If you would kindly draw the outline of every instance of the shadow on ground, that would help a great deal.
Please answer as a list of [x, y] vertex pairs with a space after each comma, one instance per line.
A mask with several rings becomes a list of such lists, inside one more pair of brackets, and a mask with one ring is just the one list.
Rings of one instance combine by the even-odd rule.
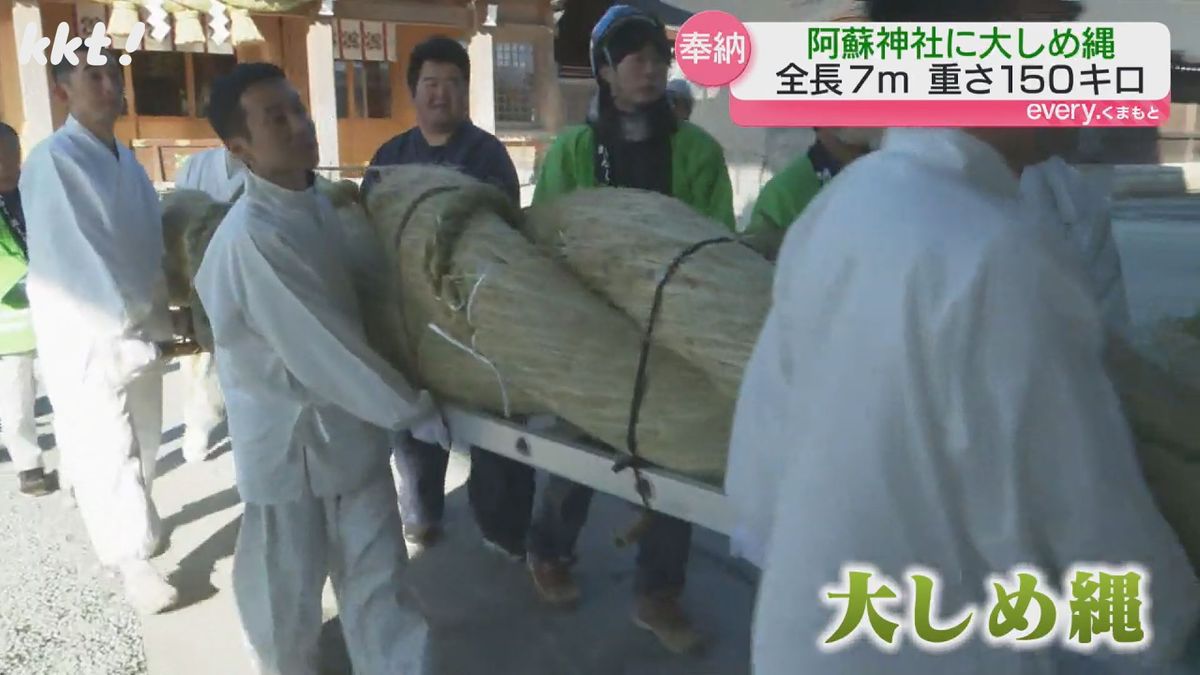
[[164, 530], [170, 531], [201, 519], [209, 515], [237, 506], [240, 502], [240, 498], [235, 487], [232, 487], [190, 503], [186, 505], [163, 521]]
[[[210, 582], [217, 563], [233, 554], [241, 522], [240, 515], [224, 526], [202, 544], [182, 558], [169, 580], [179, 591], [179, 602], [175, 611], [200, 603], [216, 595], [218, 589]], [[210, 508], [216, 510], [215, 506], [227, 498], [223, 492], [200, 501], [205, 502], [212, 501], [192, 512], [197, 514], [200, 509]], [[200, 502], [186, 506], [185, 511]]]
[[[210, 433], [209, 443], [210, 453], [205, 461], [212, 461], [230, 451], [231, 447], [228, 436], [227, 423], [223, 422]], [[181, 447], [161, 457], [158, 462], [157, 475], [160, 478], [186, 464]], [[182, 439], [186, 428], [182, 423], [164, 431], [162, 442], [164, 446]]]
[[[707, 531], [696, 531], [685, 602], [696, 623], [711, 640], [703, 654], [681, 658], [665, 651], [650, 634], [636, 627], [631, 620], [635, 549], [613, 549], [613, 532], [628, 525], [631, 508], [617, 499], [597, 494], [590, 520], [581, 537], [576, 575], [584, 596], [582, 605], [573, 611], [551, 610], [540, 603], [524, 566], [485, 550], [469, 513], [464, 489], [447, 496], [447, 535], [438, 545], [418, 554], [410, 562], [404, 575], [410, 592], [430, 623], [432, 672], [438, 675], [748, 675], [750, 625], [755, 575], [727, 557], [727, 540]], [[340, 625], [335, 618], [324, 625], [321, 640], [321, 675], [349, 675], [351, 671]]]

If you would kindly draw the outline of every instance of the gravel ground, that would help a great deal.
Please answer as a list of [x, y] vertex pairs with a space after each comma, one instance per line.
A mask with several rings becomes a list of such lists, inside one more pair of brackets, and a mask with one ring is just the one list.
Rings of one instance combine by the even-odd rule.
[[0, 465], [0, 672], [4, 675], [137, 675], [147, 672], [139, 618], [123, 601], [119, 581], [100, 567], [93, 556], [78, 512], [64, 503], [60, 493], [35, 500], [18, 494], [15, 474], [8, 463]]

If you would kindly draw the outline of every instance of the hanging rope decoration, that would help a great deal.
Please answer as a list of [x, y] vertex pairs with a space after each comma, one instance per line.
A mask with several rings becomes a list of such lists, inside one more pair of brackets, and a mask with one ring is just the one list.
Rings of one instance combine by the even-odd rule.
[[171, 24], [167, 21], [168, 15], [163, 6], [163, 0], [146, 0], [145, 4], [148, 14], [146, 22], [151, 28], [150, 36], [157, 41], [163, 41], [172, 30]]
[[[266, 43], [265, 39], [251, 14], [277, 14], [297, 12], [312, 0], [92, 0], [112, 8], [106, 24], [107, 33], [113, 37], [126, 38], [130, 35], [134, 25], [142, 21], [139, 9], [144, 9], [151, 36], [158, 41], [164, 41], [170, 33], [174, 33], [174, 44], [179, 45], [203, 44], [207, 39], [218, 45], [232, 41], [233, 46]], [[199, 14], [206, 14], [209, 32], [207, 36]]]
[[225, 7], [223, 3], [217, 1], [213, 1], [208, 12], [209, 20], [209, 26], [212, 32], [211, 35], [212, 40], [218, 44], [222, 44], [229, 38], [230, 34], [228, 30], [228, 19], [225, 13]]

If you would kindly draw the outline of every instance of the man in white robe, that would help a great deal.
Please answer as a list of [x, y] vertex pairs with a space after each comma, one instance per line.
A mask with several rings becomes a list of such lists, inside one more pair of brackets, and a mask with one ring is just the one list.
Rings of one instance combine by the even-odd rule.
[[[180, 358], [185, 390], [184, 421], [185, 428], [182, 444], [183, 457], [190, 462], [202, 461], [209, 455], [212, 432], [224, 418], [224, 401], [219, 386], [215, 364], [211, 353], [201, 353]], [[245, 183], [245, 166], [223, 146], [202, 151], [189, 157], [181, 168], [175, 182], [176, 189], [190, 189], [203, 191], [217, 201], [230, 202], [242, 194]]]
[[317, 647], [322, 623], [321, 594], [326, 577], [332, 579], [351, 662], [356, 673], [420, 675], [426, 671], [426, 622], [405, 597], [401, 575], [406, 559], [395, 489], [388, 466], [390, 437], [409, 430], [422, 439], [449, 443], [430, 395], [417, 392], [368, 345], [357, 299], [370, 288], [351, 263], [352, 247], [329, 201], [314, 188], [317, 147], [314, 124], [281, 70], [267, 63], [241, 64], [213, 86], [209, 121], [230, 150], [249, 167], [245, 190], [216, 231], [197, 276], [196, 288], [212, 324], [220, 383], [227, 400], [238, 491], [246, 504], [234, 560], [234, 593], [254, 661], [263, 673], [315, 675], [318, 666]]
[[150, 494], [161, 440], [163, 343], [171, 339], [163, 261], [164, 252], [159, 201], [152, 184], [130, 149], [114, 139], [114, 124], [123, 108], [123, 76], [113, 54], [103, 66], [90, 66], [82, 49], [75, 67], [65, 59], [53, 68], [54, 92], [70, 112], [64, 125], [30, 152], [20, 183], [26, 212], [30, 261], [27, 285], [43, 378], [55, 413], [55, 431], [61, 453], [60, 474], [73, 489], [94, 549], [102, 563], [120, 569], [129, 601], [142, 612], [160, 612], [175, 603], [176, 592], [147, 561], [159, 546], [159, 517]]
[[[1022, 168], [1042, 161], [1022, 130], [892, 129], [877, 152], [858, 161], [822, 192], [790, 230], [779, 258], [773, 305], [744, 377], [736, 415], [726, 487], [735, 514], [734, 550], [764, 569], [754, 623], [753, 662], [755, 674], [800, 673], [1188, 673], [1182, 654], [1200, 612], [1200, 588], [1176, 536], [1157, 509], [1141, 471], [1124, 413], [1104, 367], [1105, 333], [1084, 265], [1067, 240], [1040, 220], [1045, 212], [1021, 199], [1018, 180]], [[1044, 575], [1040, 589], [1071, 597], [1062, 578], [1073, 564], [1139, 565], [1149, 573], [1141, 589], [1153, 640], [1143, 652], [1117, 656], [1104, 645], [1090, 658], [1056, 644], [1025, 650], [987, 643], [992, 575], [1006, 577], [1028, 564]], [[887, 581], [899, 600], [875, 600], [875, 607], [901, 622], [893, 648], [863, 636], [832, 647], [822, 644], [842, 620], [847, 604], [826, 594], [846, 590], [844, 572], [851, 566], [874, 573], [868, 591]], [[941, 651], [915, 644], [911, 573], [924, 568], [939, 577], [930, 623], [939, 628], [957, 625], [967, 607], [976, 609], [964, 641]], [[920, 12], [921, 0], [875, 3], [918, 7], [918, 12], [880, 17], [897, 21], [955, 20], [962, 17]], [[1002, 2], [930, 3], [951, 13]], [[1064, 637], [1072, 618], [1062, 606], [1055, 625]], [[858, 627], [870, 634], [869, 614]], [[1030, 632], [1033, 622], [1008, 637]]]
[[218, 147], [205, 150], [190, 156], [180, 168], [175, 181], [176, 189], [192, 189], [206, 192], [215, 200], [223, 202], [232, 202], [244, 189], [246, 167], [224, 147]]

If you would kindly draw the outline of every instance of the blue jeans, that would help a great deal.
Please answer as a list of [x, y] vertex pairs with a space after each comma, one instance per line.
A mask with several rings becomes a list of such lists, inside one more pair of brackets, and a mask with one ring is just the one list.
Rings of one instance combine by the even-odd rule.
[[[535, 474], [532, 467], [485, 450], [471, 447], [471, 468], [467, 483], [469, 500], [474, 517], [484, 537], [515, 553], [523, 553], [535, 493]], [[435, 444], [429, 444], [410, 438], [408, 443], [394, 449], [393, 456], [401, 481], [399, 492], [400, 510], [406, 527], [424, 527], [440, 525], [444, 515], [445, 479], [449, 456], [447, 451]]]
[[[573, 561], [576, 542], [587, 517], [594, 490], [557, 476], [550, 476], [544, 489], [529, 531], [527, 550], [532, 557], [543, 560]], [[692, 524], [658, 512], [651, 512], [648, 529], [638, 539], [638, 552], [636, 562], [635, 590], [642, 595], [680, 594], [685, 584], [692, 532]]]
[[[549, 475], [534, 514], [535, 473], [533, 467], [472, 446], [468, 493], [473, 514], [484, 537], [515, 553], [527, 552], [534, 558], [544, 560], [570, 560], [574, 558], [576, 542], [587, 519], [594, 490], [554, 475]], [[685, 521], [652, 511], [648, 529], [639, 537], [635, 589], [641, 594], [677, 594], [684, 588], [693, 527]], [[393, 453], [401, 479], [399, 495], [401, 513], [406, 527], [440, 525], [444, 512], [445, 476], [449, 454], [439, 446], [411, 440]]]

